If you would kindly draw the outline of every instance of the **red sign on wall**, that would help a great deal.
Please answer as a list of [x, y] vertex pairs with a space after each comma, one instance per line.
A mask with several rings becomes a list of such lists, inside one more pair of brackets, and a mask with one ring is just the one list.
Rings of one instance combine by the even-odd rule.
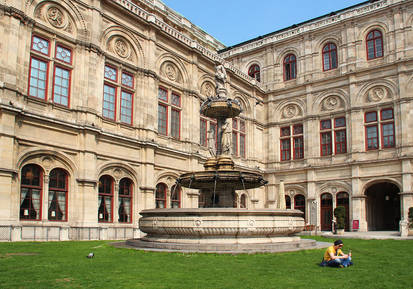
[[353, 220], [352, 230], [353, 229], [354, 230], [358, 230], [359, 228], [359, 220]]

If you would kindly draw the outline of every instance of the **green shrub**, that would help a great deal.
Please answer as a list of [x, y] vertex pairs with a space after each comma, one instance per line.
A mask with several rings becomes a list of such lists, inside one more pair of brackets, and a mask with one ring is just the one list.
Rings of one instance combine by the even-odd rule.
[[337, 229], [344, 229], [345, 227], [345, 207], [343, 206], [337, 206], [334, 211], [334, 215], [336, 218]]
[[413, 229], [413, 207], [410, 207], [408, 213], [409, 228]]

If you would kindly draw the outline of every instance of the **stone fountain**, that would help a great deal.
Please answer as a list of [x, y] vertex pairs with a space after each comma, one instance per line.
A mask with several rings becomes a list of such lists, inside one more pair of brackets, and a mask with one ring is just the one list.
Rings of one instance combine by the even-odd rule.
[[249, 209], [233, 208], [234, 202], [235, 190], [246, 190], [260, 187], [267, 184], [260, 173], [236, 170], [230, 153], [231, 143], [231, 129], [227, 120], [238, 116], [241, 112], [241, 107], [239, 102], [228, 97], [225, 86], [226, 80], [226, 71], [222, 65], [217, 65], [216, 70], [216, 96], [208, 99], [201, 105], [201, 112], [204, 116], [216, 119], [218, 128], [217, 143], [216, 149], [211, 152], [212, 157], [207, 160], [204, 165], [205, 170], [183, 174], [177, 179], [177, 183], [183, 187], [202, 190], [209, 193], [208, 197], [211, 201], [208, 208], [184, 208], [152, 209], [140, 211], [139, 229], [147, 235], [139, 239], [128, 240], [126, 245], [142, 248], [198, 252], [273, 252], [287, 250], [296, 250], [315, 247], [316, 242], [312, 240], [301, 240], [296, 234], [302, 231], [304, 227], [303, 213], [298, 210], [272, 209]]

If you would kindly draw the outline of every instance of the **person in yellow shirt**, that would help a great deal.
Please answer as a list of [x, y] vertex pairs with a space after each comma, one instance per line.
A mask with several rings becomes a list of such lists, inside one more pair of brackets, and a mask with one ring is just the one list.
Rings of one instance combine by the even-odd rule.
[[342, 252], [343, 242], [342, 240], [336, 240], [333, 245], [327, 248], [324, 255], [323, 260], [320, 265], [322, 266], [339, 267], [341, 268], [346, 267], [353, 265], [351, 261], [351, 251], [349, 254], [345, 254]]

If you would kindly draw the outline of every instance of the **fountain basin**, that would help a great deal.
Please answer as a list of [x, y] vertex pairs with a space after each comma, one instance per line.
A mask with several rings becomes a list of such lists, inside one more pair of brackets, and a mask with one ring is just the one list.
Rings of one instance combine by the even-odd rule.
[[263, 243], [274, 242], [273, 237], [284, 237], [293, 235], [302, 231], [304, 227], [303, 213], [298, 210], [289, 210], [255, 209], [251, 210], [231, 208], [195, 208], [191, 209], [158, 209], [144, 210], [140, 212], [142, 216], [139, 222], [139, 229], [148, 234], [142, 240], [155, 240], [158, 242], [170, 242], [174, 240], [185, 243], [204, 242], [208, 243], [222, 241], [236, 243], [240, 242], [255, 243]]
[[201, 114], [202, 114], [208, 117], [217, 119], [220, 118], [233, 118], [239, 115], [242, 110], [238, 102], [231, 99], [223, 98], [225, 99], [209, 99], [202, 104], [201, 109]]
[[148, 234], [140, 239], [127, 240], [126, 245], [135, 248], [146, 250], [155, 250], [187, 252], [232, 253], [275, 252], [291, 251], [316, 248], [316, 240], [302, 239], [294, 234], [301, 232], [304, 228], [303, 212], [296, 210], [252, 209], [253, 210], [230, 208], [194, 208], [190, 209], [156, 209], [144, 210], [140, 212], [142, 216], [139, 222], [140, 230]]
[[209, 189], [214, 188], [214, 182], [217, 178], [216, 189], [219, 190], [228, 188], [232, 188], [234, 190], [241, 190], [257, 188], [266, 184], [266, 181], [262, 177], [262, 175], [257, 173], [251, 172], [244, 172], [233, 170], [213, 170], [209, 171], [204, 171], [194, 172], [182, 174], [179, 178], [179, 182], [182, 186], [194, 189]]

